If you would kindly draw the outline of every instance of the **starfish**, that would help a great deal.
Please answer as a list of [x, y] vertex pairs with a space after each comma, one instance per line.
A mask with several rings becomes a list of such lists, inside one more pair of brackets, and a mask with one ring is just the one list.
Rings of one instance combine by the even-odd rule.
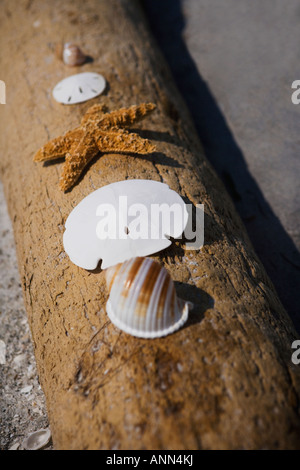
[[129, 133], [125, 128], [143, 119], [157, 107], [152, 103], [144, 103], [142, 104], [133, 106], [108, 113], [103, 112], [103, 106], [96, 104], [89, 108], [83, 117], [79, 126], [72, 130], [67, 132], [62, 136], [51, 140], [38, 150], [34, 157], [34, 162], [43, 162], [65, 157], [59, 184], [60, 189], [65, 192], [75, 185], [87, 164], [99, 153], [123, 153], [146, 154], [154, 152], [156, 148], [148, 139], [144, 139], [134, 133]]

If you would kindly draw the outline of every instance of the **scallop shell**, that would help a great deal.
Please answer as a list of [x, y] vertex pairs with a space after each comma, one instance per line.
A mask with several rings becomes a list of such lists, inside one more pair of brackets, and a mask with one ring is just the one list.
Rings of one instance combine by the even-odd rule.
[[29, 435], [23, 442], [23, 447], [27, 450], [39, 450], [43, 448], [47, 445], [48, 445], [51, 439], [51, 432], [49, 428], [45, 428], [47, 429], [41, 429], [37, 431], [30, 434]]
[[165, 268], [151, 258], [137, 257], [106, 269], [106, 281], [110, 295], [106, 307], [107, 314], [114, 325], [131, 335], [144, 338], [156, 338], [168, 335], [179, 329], [187, 320], [189, 311], [192, 307], [192, 304], [177, 297], [173, 281]]
[[82, 65], [86, 60], [86, 56], [82, 51], [78, 45], [70, 43], [66, 43], [63, 48], [62, 57], [64, 63], [69, 66], [75, 66]]

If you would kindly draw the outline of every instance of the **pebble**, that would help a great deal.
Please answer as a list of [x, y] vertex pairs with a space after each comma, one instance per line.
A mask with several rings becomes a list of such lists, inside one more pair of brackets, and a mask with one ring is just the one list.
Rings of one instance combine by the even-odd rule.
[[13, 451], [14, 450], [18, 450], [20, 446], [20, 443], [16, 443], [12, 445], [9, 449], [9, 450]]
[[19, 354], [14, 357], [13, 361], [15, 365], [19, 366], [24, 362], [26, 358], [26, 354]]
[[20, 390], [20, 393], [25, 394], [29, 393], [32, 389], [34, 387], [31, 385], [27, 385], [29, 386], [26, 386]]

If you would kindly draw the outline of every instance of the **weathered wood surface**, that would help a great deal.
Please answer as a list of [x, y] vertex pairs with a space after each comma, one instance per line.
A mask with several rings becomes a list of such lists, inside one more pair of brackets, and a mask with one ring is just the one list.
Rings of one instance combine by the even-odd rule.
[[[130, 0], [42, 1], [9, 1], [1, 1], [0, 40], [0, 73], [7, 86], [7, 104], [0, 107], [1, 127], [1, 173], [14, 229], [21, 277], [42, 388], [45, 392], [54, 443], [57, 449], [167, 449], [300, 448], [299, 396], [300, 392], [300, 368], [291, 363], [291, 344], [296, 334], [247, 238], [243, 227], [223, 187], [206, 161], [187, 112], [172, 82], [161, 57], [150, 37], [136, 3]], [[187, 325], [177, 333], [159, 340], [141, 340], [122, 333], [110, 323], [105, 311], [107, 296], [103, 272], [90, 273], [73, 265], [64, 252], [62, 241], [65, 221], [72, 208], [95, 188], [126, 178], [145, 178], [164, 182], [194, 204], [205, 203], [205, 246], [199, 252], [187, 251], [177, 245], [155, 257], [163, 262], [172, 275], [181, 296], [194, 301], [196, 305]], [[109, 85], [104, 95], [93, 101], [106, 104], [110, 110], [152, 100], [158, 109], [139, 126], [140, 134], [153, 140], [158, 149], [156, 154], [142, 158], [125, 155], [105, 155], [97, 159], [70, 193], [63, 194], [58, 188], [61, 163], [44, 166], [32, 162], [33, 155], [46, 141], [76, 126], [84, 112], [93, 102], [67, 107], [54, 102], [50, 92], [57, 81], [77, 71], [97, 71], [107, 78]], [[60, 40], [77, 42], [95, 60], [75, 70], [68, 68], [53, 55], [51, 44]]]

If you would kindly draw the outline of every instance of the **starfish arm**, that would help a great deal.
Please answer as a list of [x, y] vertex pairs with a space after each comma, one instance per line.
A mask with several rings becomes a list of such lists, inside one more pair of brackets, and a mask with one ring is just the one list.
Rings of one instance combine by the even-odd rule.
[[143, 139], [138, 135], [134, 133], [129, 133], [121, 129], [113, 132], [97, 130], [94, 133], [94, 138], [99, 150], [103, 153], [125, 153], [144, 154], [153, 153], [157, 148], [147, 139]]
[[88, 108], [81, 121], [81, 126], [85, 126], [89, 121], [96, 122], [100, 121], [103, 117], [104, 113], [108, 112], [107, 111], [107, 105], [96, 104]]
[[82, 137], [83, 131], [79, 128], [77, 128], [68, 132], [63, 136], [53, 139], [44, 145], [35, 155], [33, 160], [36, 162], [42, 162], [52, 160], [63, 157], [69, 152], [74, 144], [77, 146], [79, 141]]
[[89, 133], [88, 135], [84, 135], [74, 151], [66, 154], [65, 162], [63, 166], [59, 184], [60, 189], [65, 192], [73, 186], [77, 181], [82, 173], [84, 169], [87, 165], [96, 155], [99, 151], [93, 137]]
[[43, 146], [34, 156], [34, 162], [40, 162], [54, 160], [58, 158], [65, 157], [65, 162], [62, 168], [62, 172], [59, 185], [62, 191], [66, 191], [74, 185], [82, 173], [84, 169], [99, 151], [103, 152], [120, 153], [146, 154], [154, 152], [156, 148], [149, 140], [141, 138], [138, 134], [130, 133], [123, 128], [131, 125], [143, 119], [156, 108], [156, 105], [149, 103], [144, 103], [140, 105], [122, 109], [110, 113], [106, 113], [106, 109], [104, 105], [95, 105], [88, 109], [86, 113], [83, 117], [80, 126], [60, 137], [53, 139]]
[[131, 125], [141, 120], [150, 114], [156, 107], [156, 105], [152, 103], [142, 103], [144, 104], [131, 106], [130, 108], [123, 108], [119, 110], [106, 114], [99, 122], [99, 126], [103, 129], [108, 129], [114, 126], [121, 127], [126, 127]]

